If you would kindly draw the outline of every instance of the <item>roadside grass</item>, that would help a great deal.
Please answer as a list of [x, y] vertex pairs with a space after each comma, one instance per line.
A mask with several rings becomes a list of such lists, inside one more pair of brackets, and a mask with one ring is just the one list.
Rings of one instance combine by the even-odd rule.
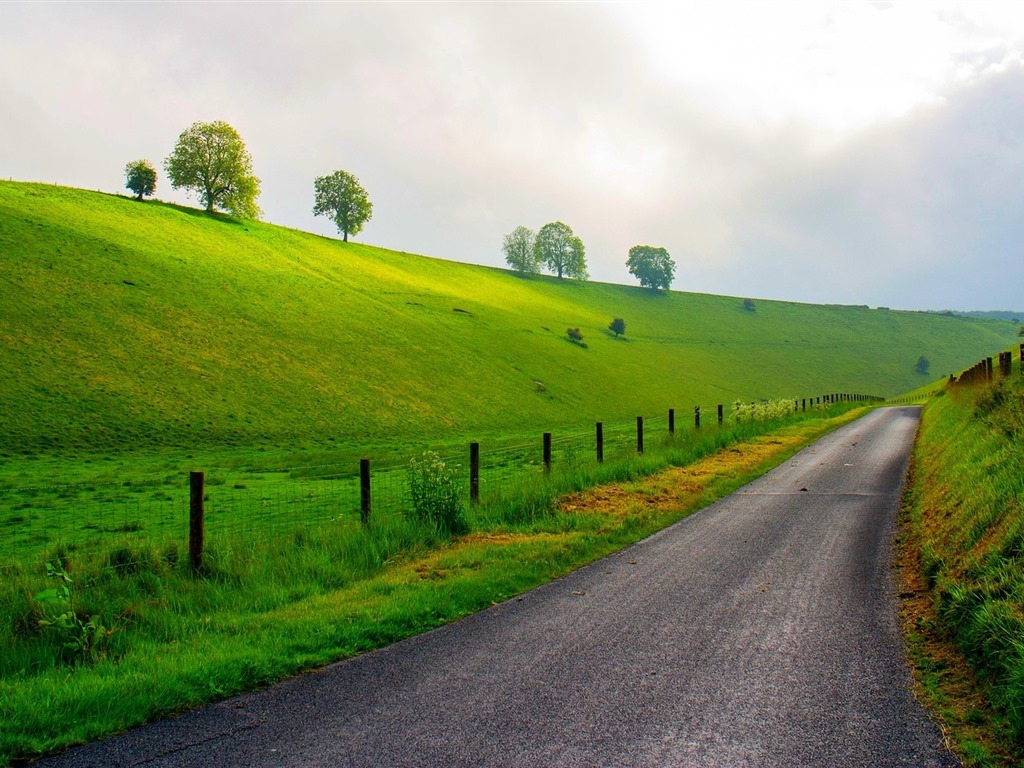
[[77, 613], [100, 615], [113, 632], [89, 654], [69, 657], [61, 645], [67, 636], [36, 625], [45, 610], [33, 597], [53, 580], [23, 572], [8, 572], [0, 598], [0, 642], [8, 651], [0, 660], [0, 763], [53, 752], [296, 674], [394, 641], [456, 619], [545, 582], [659, 530], [787, 459], [804, 445], [864, 413], [864, 408], [841, 407], [779, 421], [710, 431], [678, 446], [667, 445], [639, 459], [567, 472], [540, 486], [525, 482], [516, 494], [495, 498], [467, 511], [470, 533], [450, 540], [404, 514], [373, 519], [367, 531], [351, 527], [296, 533], [285, 545], [220, 543], [212, 548], [203, 575], [194, 576], [176, 549], [155, 547], [133, 559], [133, 568], [90, 571], [91, 563], [69, 561]]
[[986, 384], [945, 389], [924, 407], [906, 499], [902, 555], [908, 584], [904, 612], [909, 647], [925, 697], [944, 721], [951, 743], [968, 766], [1018, 766], [1024, 763], [1024, 519], [1021, 504], [1024, 488], [1024, 379], [1016, 362], [1011, 377]]

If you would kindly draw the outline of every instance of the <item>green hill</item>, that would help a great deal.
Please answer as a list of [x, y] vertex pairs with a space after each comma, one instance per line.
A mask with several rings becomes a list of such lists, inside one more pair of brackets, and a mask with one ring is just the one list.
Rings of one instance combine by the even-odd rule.
[[[933, 379], [1013, 342], [1016, 329], [1008, 323], [915, 313], [758, 300], [752, 312], [739, 299], [679, 292], [661, 296], [636, 287], [519, 277], [509, 272], [337, 241], [261, 223], [210, 217], [198, 210], [52, 186], [0, 181], [0, 440], [6, 453], [54, 453], [169, 446], [311, 445], [503, 434], [732, 401], [849, 391], [892, 396], [920, 385], [925, 377], [913, 370], [920, 355], [930, 359]], [[626, 337], [618, 339], [606, 328], [616, 315], [627, 321]], [[568, 342], [566, 328], [580, 327], [587, 348]]]

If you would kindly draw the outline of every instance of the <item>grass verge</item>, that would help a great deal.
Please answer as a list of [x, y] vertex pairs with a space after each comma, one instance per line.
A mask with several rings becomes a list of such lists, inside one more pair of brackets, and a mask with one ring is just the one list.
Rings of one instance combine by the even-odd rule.
[[904, 583], [903, 619], [910, 654], [921, 696], [941, 721], [952, 748], [968, 766], [1004, 767], [1024, 765], [1024, 582], [1024, 522], [1019, 504], [1024, 486], [1023, 418], [1024, 384], [1018, 368], [1010, 378], [987, 385], [946, 389], [924, 409], [904, 504], [904, 520], [899, 546]]
[[[95, 739], [380, 646], [459, 618], [562, 575], [667, 526], [784, 461], [803, 446], [864, 412], [860, 409], [821, 419], [802, 421], [725, 447], [706, 441], [703, 455], [674, 456], [671, 465], [644, 478], [629, 470], [621, 480], [564, 494], [553, 504], [513, 521], [501, 503], [474, 517], [470, 534], [447, 541], [397, 522], [382, 523], [367, 534], [369, 544], [347, 556], [363, 558], [365, 575], [329, 578], [320, 560], [346, 556], [328, 537], [293, 541], [286, 557], [271, 557], [256, 549], [219, 554], [203, 578], [192, 577], [163, 553], [155, 553], [148, 566], [129, 573], [109, 571], [83, 591], [77, 610], [88, 616], [94, 591], [127, 604], [125, 625], [89, 663], [54, 664], [25, 646], [5, 656], [0, 681], [0, 763], [43, 754]], [[28, 595], [6, 597], [22, 604], [3, 607], [14, 623], [12, 639], [33, 634], [34, 647], [44, 645], [30, 621], [37, 609]], [[268, 559], [275, 563], [273, 574], [259, 569]], [[59, 648], [60, 636], [48, 640]]]

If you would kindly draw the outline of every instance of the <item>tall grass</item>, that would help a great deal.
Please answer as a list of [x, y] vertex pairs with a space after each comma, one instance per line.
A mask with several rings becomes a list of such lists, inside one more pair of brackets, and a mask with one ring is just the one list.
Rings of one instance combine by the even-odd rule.
[[945, 389], [925, 406], [915, 455], [915, 473], [910, 495], [914, 531], [919, 542], [924, 578], [934, 592], [939, 620], [984, 682], [993, 704], [1007, 721], [1024, 758], [1024, 522], [1024, 378], [1017, 363], [1011, 377], [984, 384]]

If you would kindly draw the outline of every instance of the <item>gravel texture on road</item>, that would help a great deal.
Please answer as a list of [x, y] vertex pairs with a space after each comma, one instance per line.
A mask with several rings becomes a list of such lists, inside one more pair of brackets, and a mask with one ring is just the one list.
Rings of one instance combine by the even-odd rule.
[[46, 766], [869, 766], [955, 766], [959, 763], [941, 746], [941, 734], [913, 695], [900, 631], [891, 546], [904, 475], [918, 420], [917, 408], [880, 409], [816, 442], [759, 480], [647, 540], [521, 596], [448, 626], [255, 693], [247, 694], [41, 762]]

